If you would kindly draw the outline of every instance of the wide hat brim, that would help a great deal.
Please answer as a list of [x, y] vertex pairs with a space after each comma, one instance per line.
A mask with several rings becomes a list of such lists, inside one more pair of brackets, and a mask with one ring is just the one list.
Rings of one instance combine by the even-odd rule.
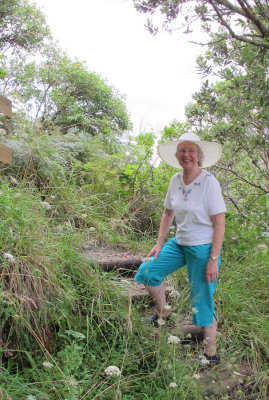
[[[202, 168], [206, 168], [211, 166], [217, 163], [221, 157], [222, 153], [221, 147], [217, 142], [213, 142], [190, 140], [195, 143], [200, 147], [204, 154], [204, 159], [202, 164]], [[182, 169], [181, 165], [180, 165], [178, 160], [175, 155], [177, 150], [178, 145], [187, 140], [180, 140], [176, 141], [173, 141], [161, 144], [158, 146], [157, 151], [160, 158], [167, 164], [175, 168]]]

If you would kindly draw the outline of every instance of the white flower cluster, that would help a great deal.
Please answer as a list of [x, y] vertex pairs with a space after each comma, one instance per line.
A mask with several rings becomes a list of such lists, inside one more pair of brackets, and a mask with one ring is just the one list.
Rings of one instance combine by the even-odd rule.
[[210, 361], [208, 360], [207, 359], [204, 355], [200, 355], [199, 358], [199, 360], [202, 365], [206, 365], [210, 364]]
[[27, 398], [27, 400], [36, 400], [36, 397], [32, 396], [33, 395], [28, 395]]
[[178, 385], [174, 382], [172, 382], [169, 384], [169, 388], [176, 388], [177, 386]]
[[50, 368], [54, 367], [53, 366], [53, 364], [47, 361], [44, 361], [42, 365], [45, 367]]
[[162, 318], [159, 318], [157, 321], [158, 325], [161, 326], [165, 325], [166, 321]]
[[15, 259], [13, 255], [9, 253], [3, 253], [3, 258], [6, 258], [10, 263], [15, 261]]
[[164, 310], [170, 310], [171, 308], [171, 306], [167, 304], [166, 306], [165, 304], [164, 308], [163, 306]]
[[180, 341], [180, 339], [176, 336], [170, 335], [167, 340], [168, 344], [178, 344]]
[[48, 202], [44, 201], [40, 203], [43, 208], [47, 211], [49, 211], [51, 208], [51, 206]]
[[14, 177], [12, 176], [8, 177], [10, 178], [11, 183], [15, 184], [19, 184], [18, 180]]
[[198, 312], [198, 310], [194, 307], [192, 307], [192, 314], [197, 314]]
[[107, 376], [111, 376], [114, 375], [119, 376], [121, 373], [118, 367], [114, 366], [110, 366], [106, 368], [105, 371], [105, 372]]
[[180, 294], [178, 291], [174, 290], [172, 290], [169, 294], [170, 297], [173, 298], [177, 298], [181, 295]]
[[200, 379], [200, 375], [199, 374], [195, 374], [194, 373], [193, 378], [198, 379]]

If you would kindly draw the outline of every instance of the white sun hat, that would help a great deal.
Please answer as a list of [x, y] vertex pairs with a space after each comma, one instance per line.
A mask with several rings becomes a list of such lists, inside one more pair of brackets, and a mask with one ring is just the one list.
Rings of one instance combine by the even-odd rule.
[[198, 144], [204, 154], [204, 159], [202, 163], [202, 168], [206, 168], [211, 166], [217, 163], [220, 158], [221, 158], [222, 152], [221, 146], [215, 142], [201, 141], [198, 135], [191, 133], [186, 133], [182, 135], [177, 141], [172, 141], [165, 143], [159, 145], [157, 149], [158, 154], [161, 159], [166, 163], [172, 167], [181, 169], [182, 168], [178, 160], [175, 155], [179, 144], [185, 141], [191, 141]]

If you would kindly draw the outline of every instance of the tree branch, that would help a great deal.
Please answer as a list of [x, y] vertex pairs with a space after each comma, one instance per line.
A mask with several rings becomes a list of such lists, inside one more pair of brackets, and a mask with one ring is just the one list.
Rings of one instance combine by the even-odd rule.
[[269, 190], [266, 189], [261, 186], [254, 183], [241, 176], [235, 171], [229, 168], [220, 166], [217, 168], [224, 170], [233, 174], [240, 180], [243, 181], [251, 186], [256, 187], [258, 189], [262, 190], [264, 193], [265, 194], [269, 193]]
[[257, 28], [261, 34], [264, 38], [268, 38], [269, 35], [267, 30], [260, 20], [257, 17], [252, 8], [247, 2], [246, 0], [237, 0], [241, 7], [244, 11], [247, 17]]
[[222, 25], [226, 28], [232, 37], [237, 40], [250, 44], [268, 49], [269, 49], [269, 43], [265, 43], [265, 42], [248, 39], [244, 36], [237, 35], [232, 29], [229, 25], [223, 18], [219, 10], [216, 6], [212, 0], [208, 2], [211, 4], [215, 11], [218, 17], [221, 24]]

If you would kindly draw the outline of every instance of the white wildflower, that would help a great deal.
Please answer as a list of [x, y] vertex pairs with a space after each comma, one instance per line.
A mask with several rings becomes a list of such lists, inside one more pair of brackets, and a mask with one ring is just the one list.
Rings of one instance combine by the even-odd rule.
[[166, 322], [163, 318], [159, 318], [157, 321], [158, 325], [160, 326], [165, 325], [165, 321]]
[[1, 113], [0, 114], [0, 119], [4, 119], [5, 118], [5, 114]]
[[180, 339], [176, 336], [170, 335], [167, 340], [168, 344], [178, 344], [180, 341]]
[[176, 388], [177, 386], [178, 385], [174, 382], [172, 382], [169, 384], [169, 388]]
[[87, 230], [90, 232], [92, 232], [96, 231], [96, 228], [95, 227], [91, 227]]
[[9, 176], [10, 180], [13, 184], [19, 184], [19, 183], [15, 177], [11, 176], [10, 177]]
[[44, 361], [42, 365], [45, 367], [52, 368], [53, 366], [53, 364], [47, 361]]
[[118, 367], [114, 366], [110, 366], [106, 368], [105, 371], [105, 372], [107, 376], [111, 376], [115, 375], [118, 376], [122, 373], [121, 372]]
[[3, 258], [5, 258], [10, 262], [14, 262], [15, 260], [14, 256], [12, 254], [8, 253], [3, 253]]
[[153, 261], [153, 258], [149, 257], [146, 257], [142, 259], [142, 262], [149, 262]]
[[167, 304], [166, 306], [165, 304], [164, 308], [163, 306], [164, 310], [170, 310], [171, 308], [171, 306]]
[[198, 310], [194, 307], [192, 307], [192, 314], [197, 314], [198, 312]]
[[49, 211], [51, 209], [51, 205], [47, 202], [45, 201], [43, 201], [40, 203], [43, 208], [47, 211]]
[[1, 128], [0, 131], [0, 135], [4, 135], [2, 136], [6, 135], [6, 133], [5, 129]]
[[81, 218], [85, 219], [86, 217], [87, 219], [87, 214], [81, 214]]
[[204, 358], [200, 358], [200, 363], [203, 365], [209, 365], [210, 363], [210, 361], [205, 358], [207, 357], [202, 357]]
[[178, 298], [180, 295], [180, 293], [176, 290], [172, 290], [169, 294], [171, 298]]
[[214, 384], [216, 382], [213, 380], [210, 382]]
[[236, 371], [233, 371], [233, 374], [239, 376], [245, 376], [240, 373]]
[[36, 397], [32, 396], [33, 395], [28, 395], [27, 398], [27, 400], [36, 400]]
[[194, 373], [193, 378], [198, 379], [200, 379], [200, 375], [199, 374], [195, 374]]
[[71, 375], [72, 376], [67, 377], [66, 381], [68, 385], [72, 386], [73, 387], [79, 386], [78, 385], [78, 383], [76, 379]]
[[55, 199], [57, 197], [55, 195], [51, 195], [50, 197], [51, 199]]
[[230, 389], [230, 387], [231, 386], [227, 385], [227, 389]]

